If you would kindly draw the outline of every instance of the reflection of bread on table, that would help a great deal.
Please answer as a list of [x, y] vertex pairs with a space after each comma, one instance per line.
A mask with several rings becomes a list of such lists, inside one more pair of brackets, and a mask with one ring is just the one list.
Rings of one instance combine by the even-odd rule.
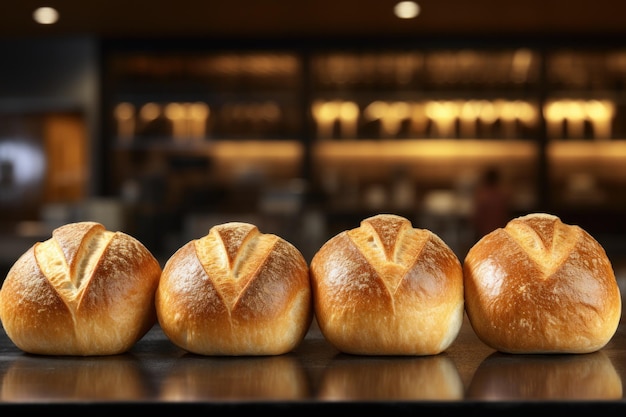
[[3, 377], [0, 384], [0, 400], [8, 402], [59, 401], [75, 400], [90, 401], [115, 400], [119, 401], [143, 398], [149, 395], [148, 382], [144, 378], [138, 361], [127, 355], [108, 356], [83, 358], [57, 357], [24, 357], [15, 361]]
[[599, 400], [618, 399], [622, 397], [622, 383], [619, 375], [608, 357], [600, 351], [584, 355], [509, 355], [496, 352], [485, 359], [476, 370], [468, 389], [467, 395], [468, 399], [493, 400], [530, 400], [537, 399], [560, 400]]
[[177, 360], [171, 371], [164, 379], [160, 388], [160, 399], [167, 401], [191, 401], [211, 399], [224, 400], [292, 400], [305, 399], [310, 395], [308, 381], [301, 366], [294, 357], [288, 355], [256, 357], [214, 357], [198, 356], [189, 354], [182, 357]]
[[329, 365], [322, 377], [318, 398], [324, 400], [462, 400], [464, 393], [464, 387], [462, 381], [453, 361], [444, 354], [433, 356], [406, 358], [408, 357], [388, 357], [382, 358], [360, 357], [353, 357], [341, 354], [336, 357]]

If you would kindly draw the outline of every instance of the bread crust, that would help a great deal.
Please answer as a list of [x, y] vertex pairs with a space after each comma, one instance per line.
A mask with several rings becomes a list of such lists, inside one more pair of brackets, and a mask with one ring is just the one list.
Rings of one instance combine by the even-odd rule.
[[205, 355], [277, 355], [292, 351], [303, 339], [310, 326], [313, 316], [308, 264], [297, 248], [277, 235], [261, 233], [255, 224], [240, 222], [228, 222], [212, 227], [205, 236], [187, 243], [174, 253], [166, 263], [156, 294], [156, 305], [158, 320], [164, 332], [173, 343], [190, 352]]
[[482, 238], [468, 252], [464, 261], [465, 298], [467, 315], [476, 334], [483, 342], [497, 350], [509, 353], [589, 353], [603, 348], [615, 333], [621, 316], [621, 296], [611, 263], [602, 246], [580, 226], [564, 224], [557, 216], [545, 213], [533, 213], [512, 220], [503, 228], [497, 229]]
[[314, 256], [311, 262], [311, 276], [315, 313], [320, 329], [327, 340], [342, 352], [365, 355], [431, 355], [440, 353], [449, 347], [456, 338], [462, 324], [464, 311], [462, 267], [459, 260], [452, 250], [431, 230], [414, 228], [406, 218], [391, 214], [380, 214], [363, 220], [358, 228], [341, 232], [327, 241]]
[[24, 351], [32, 354], [82, 356], [111, 355], [128, 351], [156, 322], [154, 296], [161, 271], [159, 263], [142, 243], [126, 233], [107, 231], [103, 225], [95, 222], [79, 222], [65, 225], [54, 230], [51, 238], [44, 242], [37, 242], [18, 259], [9, 271], [0, 291], [0, 318], [7, 334], [14, 344]]

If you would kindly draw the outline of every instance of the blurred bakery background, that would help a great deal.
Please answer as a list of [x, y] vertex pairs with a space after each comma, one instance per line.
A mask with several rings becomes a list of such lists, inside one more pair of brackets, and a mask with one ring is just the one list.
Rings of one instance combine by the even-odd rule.
[[374, 214], [388, 211], [408, 217], [416, 227], [433, 229], [462, 259], [469, 248], [486, 231], [515, 216], [537, 211], [551, 212], [591, 233], [605, 248], [620, 274], [626, 255], [626, 2], [615, 0], [571, 1], [420, 0], [416, 3], [387, 0], [332, 0], [126, 1], [28, 0], [0, 5], [0, 264], [3, 274], [35, 241], [47, 239], [55, 227], [72, 221], [95, 220], [138, 237], [163, 263], [181, 244], [204, 235], [213, 224], [234, 220], [254, 222], [264, 232], [280, 234], [299, 248], [308, 260], [328, 238]]

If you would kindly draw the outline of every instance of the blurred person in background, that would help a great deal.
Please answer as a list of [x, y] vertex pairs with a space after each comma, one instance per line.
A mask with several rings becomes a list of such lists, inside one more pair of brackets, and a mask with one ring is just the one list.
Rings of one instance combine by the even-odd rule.
[[484, 172], [474, 191], [472, 221], [476, 241], [497, 228], [504, 227], [510, 219], [510, 196], [508, 191], [504, 186], [500, 171], [495, 167], [488, 167]]

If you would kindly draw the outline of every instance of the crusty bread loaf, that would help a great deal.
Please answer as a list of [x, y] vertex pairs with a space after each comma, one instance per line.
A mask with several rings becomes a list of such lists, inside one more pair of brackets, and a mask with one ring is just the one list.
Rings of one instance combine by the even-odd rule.
[[158, 320], [164, 333], [173, 343], [190, 352], [205, 355], [276, 355], [291, 351], [302, 341], [311, 323], [313, 316], [308, 264], [297, 248], [277, 235], [261, 233], [256, 225], [242, 222], [226, 222], [212, 227], [206, 236], [188, 242], [172, 255], [165, 265], [156, 294], [156, 307]]
[[154, 297], [161, 271], [159, 263], [145, 246], [131, 236], [121, 232], [107, 231], [103, 225], [93, 222], [79, 222], [65, 225], [54, 230], [49, 240], [36, 243], [16, 261], [8, 273], [0, 291], [0, 319], [9, 338], [23, 351], [34, 354], [87, 356], [119, 354], [130, 349], [156, 322]]
[[327, 241], [313, 257], [310, 268], [315, 312], [320, 329], [327, 340], [339, 350], [346, 353], [368, 355], [429, 355], [441, 353], [456, 339], [462, 324], [464, 311], [462, 267], [456, 254], [431, 230], [414, 228], [407, 218], [391, 214], [380, 214], [363, 220], [358, 228], [341, 232]]
[[543, 213], [534, 213], [513, 219], [503, 228], [497, 229], [483, 237], [469, 250], [464, 261], [465, 299], [467, 315], [476, 334], [483, 342], [497, 350], [509, 353], [589, 353], [604, 347], [615, 333], [621, 316], [621, 297], [612, 266], [602, 246], [580, 226], [564, 224], [557, 216]]

